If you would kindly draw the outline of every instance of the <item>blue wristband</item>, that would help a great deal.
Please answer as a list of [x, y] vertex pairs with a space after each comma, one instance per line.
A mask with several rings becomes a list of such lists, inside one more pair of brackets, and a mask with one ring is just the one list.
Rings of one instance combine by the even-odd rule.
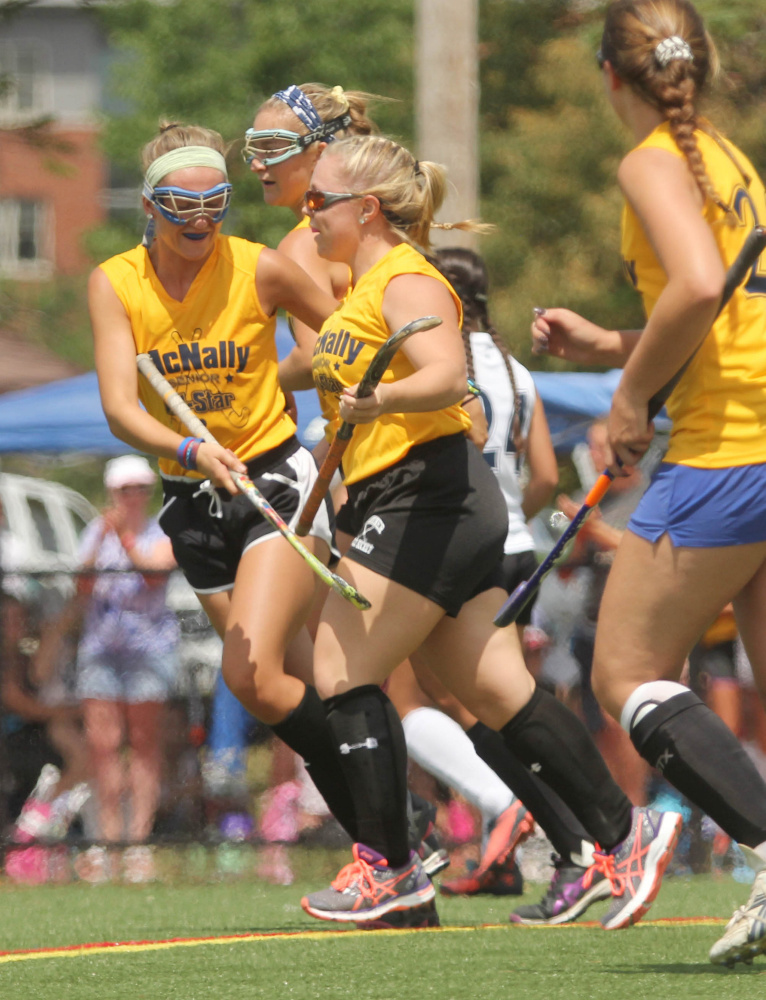
[[196, 462], [197, 452], [201, 443], [203, 443], [203, 439], [195, 437], [186, 437], [177, 448], [177, 462], [185, 469], [192, 470], [196, 470]]

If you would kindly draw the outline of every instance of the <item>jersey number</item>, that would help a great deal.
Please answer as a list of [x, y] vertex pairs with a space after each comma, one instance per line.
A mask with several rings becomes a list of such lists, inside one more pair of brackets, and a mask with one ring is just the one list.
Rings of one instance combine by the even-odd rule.
[[[747, 224], [750, 220], [746, 218], [745, 205], [749, 206], [754, 226], [760, 225], [756, 207], [749, 193], [742, 188], [737, 188], [734, 199], [734, 210], [741, 221]], [[743, 285], [743, 290], [748, 294], [757, 294], [762, 295], [766, 294], [766, 275], [758, 273], [760, 258], [754, 264], [747, 282]]]
[[[512, 410], [505, 435], [505, 445], [504, 450], [507, 455], [515, 455], [515, 472], [520, 472], [516, 445], [514, 439], [514, 411]], [[519, 413], [519, 424], [520, 428], [525, 428], [529, 404], [529, 396], [521, 391], [518, 395]], [[492, 407], [489, 397], [482, 391], [481, 396], [488, 427], [488, 436], [491, 432], [494, 417]], [[483, 454], [486, 461], [493, 470], [497, 468], [500, 449], [496, 448], [485, 448]]]

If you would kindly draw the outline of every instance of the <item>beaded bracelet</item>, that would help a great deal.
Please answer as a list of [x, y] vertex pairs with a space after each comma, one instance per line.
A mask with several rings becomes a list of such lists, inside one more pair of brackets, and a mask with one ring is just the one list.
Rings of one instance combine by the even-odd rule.
[[481, 395], [481, 391], [473, 378], [469, 377], [467, 380], [468, 392], [470, 396], [477, 397]]
[[184, 468], [190, 470], [196, 470], [196, 462], [197, 454], [200, 444], [203, 443], [203, 439], [195, 437], [185, 437], [178, 447], [177, 452], [177, 462]]

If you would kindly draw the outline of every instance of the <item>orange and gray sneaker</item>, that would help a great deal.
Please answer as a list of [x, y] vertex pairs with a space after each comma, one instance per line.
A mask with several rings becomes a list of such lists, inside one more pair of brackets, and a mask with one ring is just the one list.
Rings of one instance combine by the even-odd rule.
[[307, 914], [320, 919], [338, 921], [351, 921], [364, 924], [381, 920], [385, 915], [419, 908], [435, 899], [435, 890], [416, 853], [411, 852], [408, 864], [398, 868], [391, 868], [385, 858], [375, 850], [358, 843], [352, 846], [354, 861], [344, 867], [329, 888], [311, 894], [301, 899], [301, 906]]
[[490, 831], [484, 852], [478, 867], [468, 875], [442, 884], [439, 890], [446, 895], [469, 895], [481, 893], [502, 894], [521, 894], [521, 872], [514, 873], [515, 861], [513, 857], [515, 849], [533, 833], [535, 824], [534, 819], [520, 800], [515, 799], [510, 806], [497, 817]]
[[612, 887], [613, 903], [601, 922], [605, 930], [621, 929], [636, 923], [648, 910], [659, 890], [664, 872], [673, 854], [683, 823], [683, 816], [676, 812], [663, 812], [642, 808], [634, 808], [630, 833], [611, 853], [594, 850], [594, 867], [609, 880]]
[[513, 851], [509, 851], [505, 857], [493, 863], [483, 871], [478, 867], [464, 875], [441, 885], [440, 892], [447, 896], [484, 894], [498, 896], [523, 895], [523, 878]]

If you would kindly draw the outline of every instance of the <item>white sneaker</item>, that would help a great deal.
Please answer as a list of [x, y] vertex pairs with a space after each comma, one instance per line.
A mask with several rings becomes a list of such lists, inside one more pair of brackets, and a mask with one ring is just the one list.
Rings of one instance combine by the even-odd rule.
[[738, 960], [750, 965], [754, 957], [760, 954], [766, 954], [766, 868], [763, 868], [756, 876], [748, 902], [735, 911], [723, 935], [712, 947], [709, 954], [712, 963], [726, 965], [731, 968]]
[[135, 845], [125, 849], [122, 856], [122, 865], [123, 879], [126, 883], [135, 884], [145, 884], [156, 880], [157, 876], [154, 858], [151, 847], [144, 845]]
[[109, 854], [106, 848], [94, 845], [76, 857], [74, 864], [75, 871], [79, 878], [93, 885], [103, 884], [109, 882], [111, 878], [111, 862]]

